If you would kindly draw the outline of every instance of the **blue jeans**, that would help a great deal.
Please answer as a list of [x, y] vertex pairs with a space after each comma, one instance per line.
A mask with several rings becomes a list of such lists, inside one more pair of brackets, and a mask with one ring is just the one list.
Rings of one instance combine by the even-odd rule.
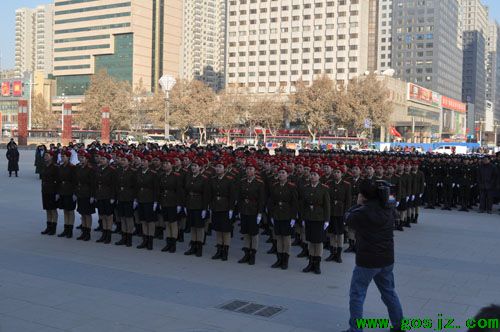
[[395, 290], [393, 270], [393, 265], [382, 268], [367, 268], [356, 266], [353, 272], [350, 289], [350, 318], [349, 323], [350, 327], [350, 331], [363, 331], [357, 327], [356, 320], [363, 318], [363, 305], [366, 297], [366, 293], [370, 283], [373, 279], [381, 294], [381, 299], [387, 307], [392, 326], [399, 327], [403, 318], [402, 308], [398, 297]]

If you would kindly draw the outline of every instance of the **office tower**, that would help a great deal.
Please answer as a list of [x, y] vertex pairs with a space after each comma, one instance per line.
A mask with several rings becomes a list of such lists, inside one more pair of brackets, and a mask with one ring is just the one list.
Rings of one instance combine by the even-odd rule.
[[470, 105], [473, 105], [473, 108], [469, 107], [469, 111], [473, 112], [473, 118], [476, 120], [484, 119], [485, 115], [486, 98], [486, 83], [485, 60], [486, 42], [482, 33], [478, 31], [465, 31], [463, 41], [464, 53], [463, 62], [463, 93], [462, 100]]
[[378, 0], [378, 46], [378, 58], [377, 69], [381, 72], [386, 70], [392, 68], [392, 64], [391, 60], [392, 56], [392, 4], [393, 0]]
[[487, 40], [486, 59], [486, 100], [493, 102], [494, 114], [494, 121], [500, 121], [500, 51], [499, 47], [500, 45], [500, 27], [496, 21], [492, 21], [489, 25]]
[[228, 86], [247, 88], [249, 92], [258, 93], [292, 92], [296, 82], [301, 80], [308, 84], [321, 75], [327, 75], [335, 81], [345, 82], [364, 73], [368, 68], [369, 29], [370, 1], [348, 0], [297, 1], [287, 0], [230, 0], [228, 8], [226, 78]]
[[178, 77], [180, 73], [182, 38], [182, 0], [100, 0], [90, 1], [68, 0], [56, 0], [54, 16], [54, 75], [57, 80], [57, 96], [80, 96], [84, 94], [92, 74], [105, 69], [109, 75], [118, 80], [126, 81], [135, 86], [141, 82], [148, 91], [158, 91], [159, 87], [158, 81], [164, 73]]
[[461, 9], [457, 0], [424, 1], [420, 0], [393, 0], [392, 9], [392, 66], [396, 72], [396, 76], [408, 82], [412, 82], [452, 98], [460, 100], [462, 96], [462, 28], [459, 24]]
[[209, 85], [215, 90], [219, 90], [224, 88], [225, 71], [225, 23], [226, 11], [225, 0], [192, 0], [184, 2], [183, 41], [183, 77], [189, 80], [198, 79]]

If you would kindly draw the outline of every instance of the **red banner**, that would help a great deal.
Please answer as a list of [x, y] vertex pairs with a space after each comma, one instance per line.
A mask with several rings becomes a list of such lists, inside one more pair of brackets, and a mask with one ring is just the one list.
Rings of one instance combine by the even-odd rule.
[[12, 92], [13, 96], [18, 97], [22, 96], [23, 92], [22, 83], [22, 81], [14, 81], [12, 87]]
[[10, 96], [11, 92], [10, 91], [10, 82], [2, 82], [1, 85], [1, 95], [5, 97]]
[[447, 96], [442, 96], [442, 104], [441, 102], [442, 107], [450, 110], [462, 113], [466, 113], [466, 104], [452, 98], [446, 97]]
[[395, 127], [391, 127], [390, 130], [390, 134], [393, 136], [401, 138], [402, 136], [396, 129]]

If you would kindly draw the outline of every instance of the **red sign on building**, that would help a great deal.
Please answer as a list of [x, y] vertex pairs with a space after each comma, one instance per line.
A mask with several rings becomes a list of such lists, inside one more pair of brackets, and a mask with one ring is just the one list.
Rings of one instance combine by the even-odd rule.
[[452, 98], [446, 97], [447, 96], [442, 96], [442, 107], [451, 110], [462, 113], [466, 113], [466, 104]]
[[408, 87], [408, 99], [418, 102], [438, 107], [440, 106], [440, 95], [437, 93], [425, 88], [409, 82]]
[[5, 97], [10, 96], [10, 82], [2, 82], [1, 85], [1, 95]]
[[13, 92], [13, 96], [18, 97], [22, 96], [23, 92], [22, 85], [22, 81], [14, 81], [12, 87]]

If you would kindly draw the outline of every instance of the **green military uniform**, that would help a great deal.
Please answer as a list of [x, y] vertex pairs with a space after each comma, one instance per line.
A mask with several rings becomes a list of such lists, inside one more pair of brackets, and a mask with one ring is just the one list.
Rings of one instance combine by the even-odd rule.
[[187, 213], [187, 221], [188, 225], [191, 229], [191, 246], [189, 250], [184, 253], [187, 255], [197, 254], [195, 256], [202, 257], [203, 243], [205, 235], [205, 220], [207, 216], [208, 205], [210, 198], [210, 194], [208, 182], [208, 178], [200, 173], [196, 177], [192, 174], [187, 174], [185, 182], [185, 198]]
[[176, 244], [179, 233], [178, 221], [180, 213], [182, 210], [184, 195], [181, 174], [172, 170], [170, 173], [162, 172], [159, 175], [159, 204], [160, 202], [162, 216], [165, 223], [167, 238], [166, 240], [167, 244], [162, 250], [164, 252], [176, 253]]
[[153, 238], [155, 233], [156, 221], [156, 208], [158, 207], [159, 189], [159, 184], [156, 172], [150, 169], [142, 170], [136, 173], [137, 193], [136, 195], [138, 204], [139, 217], [142, 224], [143, 236], [143, 242], [136, 248], [140, 249], [145, 248], [149, 250], [153, 250]]
[[352, 200], [351, 186], [349, 182], [341, 180], [339, 182], [333, 181], [329, 182], [331, 207], [331, 213], [330, 224], [327, 231], [330, 241], [330, 256], [325, 260], [330, 261], [342, 262], [341, 257], [343, 243], [344, 239], [343, 238], [345, 229], [344, 224], [344, 213], [350, 208]]
[[95, 199], [97, 202], [97, 208], [99, 217], [102, 221], [103, 229], [101, 238], [96, 241], [98, 242], [102, 242], [107, 244], [111, 242], [111, 230], [113, 222], [114, 204], [116, 195], [115, 188], [116, 190], [115, 181], [115, 170], [109, 166], [97, 168], [94, 174]]

